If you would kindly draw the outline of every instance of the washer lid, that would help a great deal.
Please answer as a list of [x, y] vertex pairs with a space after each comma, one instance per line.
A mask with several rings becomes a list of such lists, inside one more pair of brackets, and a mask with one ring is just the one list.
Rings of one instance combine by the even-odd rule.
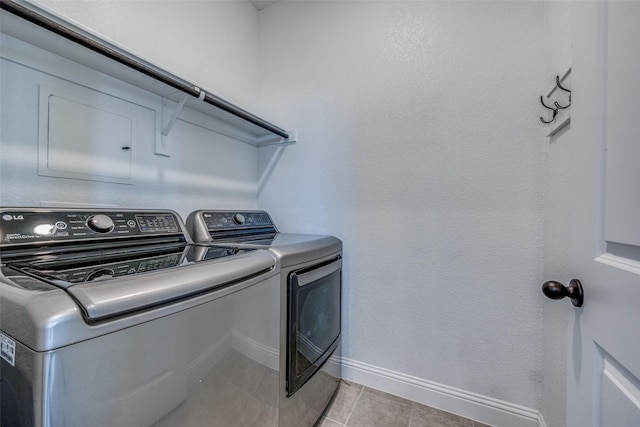
[[6, 266], [0, 266], [0, 324], [3, 332], [35, 351], [47, 351], [62, 347], [179, 312], [260, 283], [277, 274], [275, 258], [267, 251], [256, 250], [241, 252], [233, 256], [209, 260], [207, 253], [220, 248], [199, 248], [195, 251], [202, 261], [187, 264], [179, 268], [171, 268], [89, 282], [84, 282], [61, 288], [34, 276]]
[[103, 283], [98, 282], [81, 284], [70, 287], [67, 290], [83, 309], [89, 321], [96, 321], [137, 311], [191, 297], [240, 282], [264, 273], [270, 272], [275, 266], [275, 259], [266, 252], [254, 251], [219, 260], [201, 262], [182, 268], [165, 271], [154, 271], [147, 274], [129, 276]]
[[86, 321], [90, 323], [112, 317], [119, 316], [194, 296], [268, 272], [275, 268], [275, 259], [265, 251], [227, 247], [205, 247], [189, 245], [163, 245], [143, 248], [129, 248], [125, 251], [120, 250], [83, 252], [53, 256], [42, 256], [7, 264], [9, 268], [16, 270], [66, 291], [81, 307]]

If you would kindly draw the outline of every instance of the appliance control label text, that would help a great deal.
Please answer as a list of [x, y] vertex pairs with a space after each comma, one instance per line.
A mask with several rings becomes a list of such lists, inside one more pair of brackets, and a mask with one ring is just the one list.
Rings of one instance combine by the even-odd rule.
[[15, 352], [16, 350], [15, 346], [15, 342], [0, 332], [0, 357], [6, 361], [13, 366], [15, 366]]

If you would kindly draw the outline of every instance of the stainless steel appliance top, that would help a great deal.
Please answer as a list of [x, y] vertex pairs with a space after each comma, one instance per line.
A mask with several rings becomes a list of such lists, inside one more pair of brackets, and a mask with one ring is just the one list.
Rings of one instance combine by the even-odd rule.
[[278, 259], [282, 268], [342, 252], [342, 242], [334, 236], [320, 235], [280, 233], [267, 212], [263, 211], [235, 211], [199, 210], [191, 213], [187, 218], [186, 223], [187, 230], [196, 244], [213, 245], [224, 245], [231, 244], [246, 248], [256, 248], [269, 249]]
[[229, 246], [207, 247], [192, 245], [181, 220], [175, 212], [150, 210], [98, 210], [24, 209], [0, 209], [0, 322], [3, 331], [35, 350], [41, 351], [70, 344], [70, 340], [83, 339], [121, 327], [186, 308], [240, 282], [254, 281], [257, 277], [277, 273], [275, 259], [269, 252]]

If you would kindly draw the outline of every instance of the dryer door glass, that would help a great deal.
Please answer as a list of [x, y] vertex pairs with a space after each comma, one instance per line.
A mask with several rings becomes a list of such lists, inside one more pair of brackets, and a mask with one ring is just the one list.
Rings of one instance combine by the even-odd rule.
[[332, 353], [339, 341], [341, 323], [340, 310], [341, 288], [341, 262], [338, 258], [329, 264], [322, 264], [311, 269], [300, 270], [291, 274], [289, 280], [289, 310], [288, 315], [289, 321], [287, 363], [288, 370], [287, 389], [288, 395], [292, 394], [314, 374]]

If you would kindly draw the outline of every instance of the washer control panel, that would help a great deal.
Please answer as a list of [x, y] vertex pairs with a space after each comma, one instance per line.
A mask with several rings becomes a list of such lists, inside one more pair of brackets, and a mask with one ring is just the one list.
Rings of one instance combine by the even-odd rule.
[[0, 244], [16, 244], [49, 241], [57, 241], [120, 237], [133, 237], [153, 235], [170, 235], [183, 233], [180, 224], [180, 220], [174, 212], [168, 211], [68, 211], [39, 209], [30, 211], [24, 210], [7, 209], [0, 211]]

